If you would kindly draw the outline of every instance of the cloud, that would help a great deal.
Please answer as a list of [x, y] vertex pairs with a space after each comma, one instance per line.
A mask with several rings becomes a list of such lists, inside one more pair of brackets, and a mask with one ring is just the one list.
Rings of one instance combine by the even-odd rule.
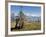
[[31, 16], [31, 14], [29, 13], [23, 13], [27, 16]]
[[35, 14], [27, 13], [23, 13], [27, 16], [35, 16], [39, 17], [41, 15], [39, 14]]
[[14, 16], [18, 16], [18, 13], [14, 13]]
[[31, 14], [31, 16], [35, 16], [39, 17], [41, 15], [35, 14]]

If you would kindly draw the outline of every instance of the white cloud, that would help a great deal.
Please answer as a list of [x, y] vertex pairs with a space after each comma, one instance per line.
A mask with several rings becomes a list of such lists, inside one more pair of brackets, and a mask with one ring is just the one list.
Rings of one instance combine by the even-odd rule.
[[14, 13], [14, 16], [17, 16], [18, 14], [19, 13]]
[[27, 16], [35, 16], [39, 17], [41, 15], [35, 14], [27, 13], [23, 13]]
[[27, 16], [31, 16], [31, 14], [29, 13], [23, 13]]
[[40, 15], [35, 14], [31, 14], [31, 16], [35, 16], [39, 17]]

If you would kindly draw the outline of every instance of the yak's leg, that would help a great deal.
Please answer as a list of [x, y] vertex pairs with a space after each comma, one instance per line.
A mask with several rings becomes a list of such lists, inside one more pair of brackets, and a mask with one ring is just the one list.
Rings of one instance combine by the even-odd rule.
[[16, 30], [17, 28], [17, 22], [15, 28]]
[[21, 28], [23, 28], [24, 22], [22, 22]]

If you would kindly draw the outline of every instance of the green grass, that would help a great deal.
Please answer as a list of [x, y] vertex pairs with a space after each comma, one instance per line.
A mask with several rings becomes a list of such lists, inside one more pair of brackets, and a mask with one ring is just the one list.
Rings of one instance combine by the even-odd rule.
[[[19, 29], [13, 29], [13, 31], [24, 31], [35, 30], [40, 30], [41, 28], [41, 24], [37, 22], [33, 22], [31, 23], [25, 22], [23, 28], [18, 30]], [[15, 22], [10, 23], [12, 24], [11, 28], [12, 26], [14, 28], [16, 24]]]

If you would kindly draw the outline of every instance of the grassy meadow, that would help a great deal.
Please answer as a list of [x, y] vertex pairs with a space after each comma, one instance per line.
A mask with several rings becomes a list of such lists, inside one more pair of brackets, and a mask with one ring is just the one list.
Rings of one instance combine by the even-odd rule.
[[[35, 30], [40, 30], [41, 28], [41, 23], [39, 22], [32, 22], [30, 23], [25, 21], [22, 29], [14, 29], [11, 31], [24, 31]], [[16, 22], [15, 21], [11, 23], [11, 28], [15, 28]]]

